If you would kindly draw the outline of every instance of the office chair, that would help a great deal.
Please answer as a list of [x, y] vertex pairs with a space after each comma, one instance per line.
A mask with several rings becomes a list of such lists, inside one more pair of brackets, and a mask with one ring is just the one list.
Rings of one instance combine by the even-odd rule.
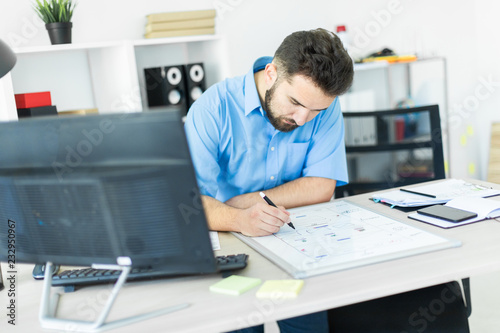
[[439, 109], [438, 105], [420, 107], [368, 112], [344, 112], [346, 150], [349, 178], [349, 184], [336, 188], [335, 198], [418, 183], [431, 180], [445, 178], [444, 162]]
[[330, 332], [335, 333], [446, 333], [469, 333], [468, 318], [470, 314], [470, 298], [469, 281], [467, 278], [463, 285], [468, 304], [464, 304], [460, 284], [456, 281], [385, 297], [361, 303], [346, 306], [334, 309], [328, 311]]
[[[437, 105], [392, 110], [367, 112], [344, 112], [346, 138], [346, 152], [350, 184], [336, 188], [335, 198], [445, 178], [445, 174], [439, 109]], [[438, 333], [446, 332], [461, 333], [469, 333], [468, 317], [471, 313], [469, 278], [462, 279], [463, 293], [457, 280], [447, 283], [329, 310], [330, 333], [411, 333], [415, 332]]]

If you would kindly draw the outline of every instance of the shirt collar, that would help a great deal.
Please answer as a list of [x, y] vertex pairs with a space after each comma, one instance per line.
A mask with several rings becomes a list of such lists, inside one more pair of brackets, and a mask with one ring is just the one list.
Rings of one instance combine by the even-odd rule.
[[267, 64], [272, 62], [272, 57], [267, 56], [259, 58], [255, 61], [252, 67], [249, 71], [245, 76], [245, 116], [257, 109], [264, 116], [262, 107], [255, 82], [254, 73], [264, 69]]

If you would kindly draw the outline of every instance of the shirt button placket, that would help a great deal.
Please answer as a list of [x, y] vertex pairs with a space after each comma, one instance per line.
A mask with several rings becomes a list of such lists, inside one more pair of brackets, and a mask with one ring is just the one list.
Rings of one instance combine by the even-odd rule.
[[274, 143], [275, 139], [273, 136], [273, 138], [269, 144], [269, 148], [267, 162], [267, 170], [266, 170], [268, 177], [267, 179], [268, 187], [271, 188], [276, 186], [277, 178], [277, 173], [279, 169], [278, 166], [279, 163], [277, 154], [276, 150], [276, 146]]

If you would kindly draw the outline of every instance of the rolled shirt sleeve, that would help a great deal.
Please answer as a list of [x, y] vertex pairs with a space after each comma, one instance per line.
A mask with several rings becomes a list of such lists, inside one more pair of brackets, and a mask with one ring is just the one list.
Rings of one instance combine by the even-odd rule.
[[189, 144], [192, 159], [195, 167], [198, 184], [201, 194], [216, 197], [218, 189], [217, 179], [220, 172], [220, 167], [217, 160], [218, 154], [220, 133], [216, 115], [212, 110], [206, 108], [203, 104], [199, 103], [194, 105], [190, 110], [187, 117], [185, 125], [185, 129]]

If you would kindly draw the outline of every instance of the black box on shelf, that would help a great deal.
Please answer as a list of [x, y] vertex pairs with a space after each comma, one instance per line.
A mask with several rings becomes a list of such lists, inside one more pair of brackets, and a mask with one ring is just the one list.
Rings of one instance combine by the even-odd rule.
[[185, 72], [186, 78], [185, 82], [186, 86], [187, 106], [188, 111], [191, 106], [202, 94], [206, 90], [205, 77], [205, 72], [204, 68], [203, 63], [194, 63], [185, 65]]
[[35, 107], [29, 108], [21, 108], [17, 109], [18, 117], [21, 118], [29, 117], [42, 116], [58, 115], [57, 109], [55, 105], [50, 106]]
[[173, 106], [180, 107], [185, 114], [187, 111], [187, 105], [185, 79], [185, 73], [183, 65], [178, 65], [176, 66], [156, 67], [144, 69], [146, 88], [147, 98], [149, 107], [168, 106]]

